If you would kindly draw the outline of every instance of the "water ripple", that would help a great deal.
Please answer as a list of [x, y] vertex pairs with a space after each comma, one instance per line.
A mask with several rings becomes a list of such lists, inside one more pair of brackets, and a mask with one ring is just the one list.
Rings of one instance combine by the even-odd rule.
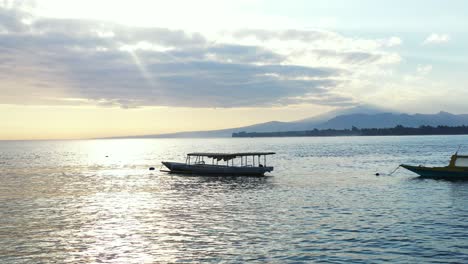
[[[336, 263], [464, 263], [468, 262], [468, 182], [421, 180], [404, 171], [390, 177], [374, 177], [376, 171], [391, 170], [399, 163], [408, 162], [437, 165], [444, 164], [454, 147], [466, 140], [467, 136], [453, 137], [409, 137], [298, 139], [278, 139], [134, 140], [0, 142], [0, 263], [162, 263], [185, 262], [243, 262], [300, 263], [313, 262]], [[183, 154], [194, 150], [215, 151], [256, 151], [266, 149], [279, 152], [270, 162], [275, 165], [274, 177], [257, 178], [189, 177], [146, 170], [164, 159], [181, 160]]]

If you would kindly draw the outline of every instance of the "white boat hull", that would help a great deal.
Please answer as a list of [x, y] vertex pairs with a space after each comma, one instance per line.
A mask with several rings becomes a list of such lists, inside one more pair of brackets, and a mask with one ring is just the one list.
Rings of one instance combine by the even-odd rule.
[[183, 173], [201, 175], [224, 176], [263, 176], [267, 172], [273, 171], [273, 167], [264, 167], [242, 166], [244, 167], [232, 166], [213, 165], [205, 164], [190, 164], [174, 162], [162, 162], [163, 165], [168, 168], [170, 172], [179, 173]]

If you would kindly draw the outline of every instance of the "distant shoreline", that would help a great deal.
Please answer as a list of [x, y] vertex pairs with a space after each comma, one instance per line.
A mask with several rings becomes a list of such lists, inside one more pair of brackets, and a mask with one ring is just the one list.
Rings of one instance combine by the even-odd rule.
[[242, 132], [232, 133], [232, 138], [255, 137], [326, 137], [349, 136], [413, 136], [436, 135], [468, 135], [468, 126], [458, 126], [454, 127], [446, 126], [439, 126], [435, 127], [429, 126], [421, 126], [417, 128], [411, 127], [406, 127], [398, 125], [393, 128], [366, 128], [360, 129], [356, 127], [352, 127], [351, 129], [325, 129], [319, 130], [317, 129], [301, 131], [271, 132]]

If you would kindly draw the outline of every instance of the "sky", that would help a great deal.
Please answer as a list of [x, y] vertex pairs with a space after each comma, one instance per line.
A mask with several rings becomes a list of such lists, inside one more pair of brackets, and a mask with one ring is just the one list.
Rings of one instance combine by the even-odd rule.
[[445, 1], [431, 0], [420, 1], [348, 0], [281, 1], [269, 0], [127, 1], [93, 0], [68, 1], [58, 0], [0, 1], [0, 120], [0, 140], [82, 138], [153, 134], [183, 131], [221, 129], [271, 121], [291, 121], [307, 118], [336, 109], [364, 105], [371, 105], [408, 113], [435, 113], [442, 110], [454, 113], [468, 113], [468, 74], [468, 1], [458, 0]]

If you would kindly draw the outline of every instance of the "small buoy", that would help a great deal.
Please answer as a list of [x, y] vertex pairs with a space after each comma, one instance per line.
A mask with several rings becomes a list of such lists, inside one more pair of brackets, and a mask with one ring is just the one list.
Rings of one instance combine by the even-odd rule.
[[149, 170], [155, 170], [155, 168], [154, 167], [150, 167]]
[[380, 173], [375, 173], [375, 176], [380, 176]]

